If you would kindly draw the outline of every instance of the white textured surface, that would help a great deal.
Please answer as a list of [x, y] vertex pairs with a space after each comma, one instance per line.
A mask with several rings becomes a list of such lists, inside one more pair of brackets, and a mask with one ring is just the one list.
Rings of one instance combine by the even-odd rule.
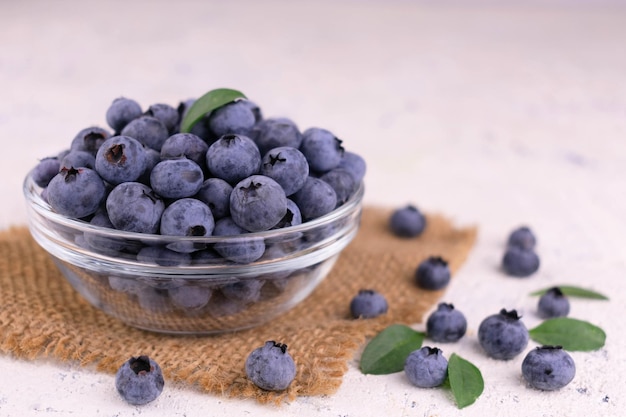
[[[26, 223], [20, 188], [23, 176], [38, 158], [61, 151], [81, 127], [104, 123], [104, 112], [112, 99], [123, 94], [145, 105], [159, 101], [173, 104], [222, 85], [239, 89], [263, 106], [266, 116], [288, 116], [304, 128], [316, 125], [333, 131], [368, 161], [366, 203], [395, 206], [412, 201], [424, 210], [444, 212], [461, 225], [478, 224], [480, 231], [477, 246], [444, 297], [468, 316], [470, 333], [457, 344], [441, 346], [446, 355], [455, 352], [476, 364], [485, 376], [485, 392], [474, 405], [458, 412], [446, 390], [420, 390], [409, 385], [401, 373], [387, 376], [363, 376], [353, 363], [338, 393], [328, 397], [303, 398], [279, 408], [203, 394], [169, 383], [159, 400], [142, 407], [127, 406], [115, 393], [112, 376], [44, 360], [28, 362], [0, 356], [0, 416], [76, 415], [105, 416], [285, 415], [312, 416], [483, 416], [488, 415], [621, 416], [626, 405], [624, 299], [626, 184], [626, 8], [619, 2], [534, 2], [521, 6], [508, 2], [446, 2], [446, 6], [405, 1], [227, 2], [175, 1], [127, 2], [4, 2], [0, 8], [0, 136], [3, 146], [0, 227]], [[574, 381], [560, 392], [545, 393], [526, 388], [520, 374], [521, 357], [505, 363], [486, 358], [477, 345], [475, 333], [481, 319], [503, 307], [520, 309], [529, 328], [539, 323], [529, 291], [560, 283], [591, 287], [611, 295], [611, 302], [573, 300], [571, 315], [600, 325], [608, 333], [606, 348], [592, 353], [572, 353], [578, 368]], [[523, 223], [531, 225], [539, 237], [540, 273], [527, 280], [506, 279], [497, 270], [507, 232]]]

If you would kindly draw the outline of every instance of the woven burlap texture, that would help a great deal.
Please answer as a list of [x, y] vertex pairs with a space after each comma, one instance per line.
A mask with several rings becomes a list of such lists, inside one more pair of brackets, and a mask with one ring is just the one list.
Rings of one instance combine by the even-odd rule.
[[[14, 227], [0, 233], [0, 351], [20, 358], [33, 359], [46, 357], [61, 361], [69, 361], [111, 374], [131, 356], [148, 355], [161, 364], [166, 380], [179, 382], [204, 392], [231, 397], [254, 398], [263, 403], [294, 399], [298, 396], [332, 394], [340, 385], [349, 363], [371, 337], [391, 323], [417, 324], [443, 295], [443, 291], [424, 291], [416, 287], [413, 278], [415, 269], [419, 262], [431, 255], [439, 255], [448, 261], [453, 277], [468, 255], [478, 232], [475, 227], [457, 228], [444, 216], [427, 214], [427, 228], [419, 238], [399, 239], [388, 231], [387, 225], [390, 211], [384, 208], [366, 207], [363, 212], [360, 230], [355, 239], [343, 252], [331, 273], [307, 299], [279, 319], [253, 329], [227, 334], [208, 336], [171, 336], [134, 329], [106, 315], [83, 300], [60, 274], [46, 252], [37, 245], [25, 227]], [[297, 376], [289, 388], [282, 392], [265, 392], [255, 387], [245, 376], [244, 363], [248, 353], [268, 340], [275, 340], [286, 344], [297, 365]], [[390, 304], [388, 314], [374, 319], [350, 319], [349, 304], [358, 289], [373, 288], [384, 294]]]

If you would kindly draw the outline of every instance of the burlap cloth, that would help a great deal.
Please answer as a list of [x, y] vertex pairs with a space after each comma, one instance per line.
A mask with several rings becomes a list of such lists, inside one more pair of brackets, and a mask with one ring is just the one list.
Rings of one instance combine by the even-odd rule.
[[[15, 227], [0, 233], [0, 351], [22, 358], [32, 359], [48, 357], [61, 361], [70, 361], [111, 374], [131, 356], [146, 354], [155, 359], [162, 367], [166, 380], [179, 382], [209, 393], [276, 403], [303, 395], [331, 394], [339, 387], [350, 362], [365, 344], [366, 340], [391, 323], [413, 324], [421, 322], [423, 316], [443, 295], [442, 291], [431, 292], [418, 289], [413, 282], [414, 271], [420, 261], [431, 255], [439, 255], [448, 260], [453, 276], [465, 260], [476, 238], [476, 228], [455, 228], [450, 221], [439, 215], [427, 215], [428, 226], [420, 238], [402, 239], [392, 236], [387, 227], [390, 210], [369, 207], [364, 209], [360, 230], [354, 241], [345, 249], [331, 273], [308, 298], [283, 317], [268, 324], [250, 330], [214, 336], [170, 336], [134, 329], [106, 315], [83, 300], [60, 274], [49, 257], [34, 241], [25, 227]], [[276, 393], [260, 391], [245, 376], [244, 363], [248, 353], [268, 340], [275, 340], [286, 344], [297, 365], [297, 376], [287, 391]], [[349, 315], [349, 301], [362, 288], [376, 289], [385, 295], [389, 303], [389, 313], [376, 319], [351, 319]]]

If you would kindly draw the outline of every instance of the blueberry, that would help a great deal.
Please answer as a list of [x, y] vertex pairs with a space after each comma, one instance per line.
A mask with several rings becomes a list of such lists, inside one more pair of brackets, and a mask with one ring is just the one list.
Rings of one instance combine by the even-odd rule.
[[204, 171], [206, 168], [206, 153], [208, 150], [208, 145], [197, 135], [190, 133], [179, 133], [171, 136], [164, 142], [161, 148], [160, 155], [161, 159], [176, 159], [184, 156], [198, 164]]
[[289, 119], [283, 118], [278, 118], [274, 119], [267, 119], [255, 126], [254, 140], [263, 155], [273, 148], [284, 147], [300, 148], [302, 141], [302, 135], [295, 123]]
[[478, 335], [479, 343], [489, 356], [495, 359], [504, 360], [512, 359], [524, 350], [528, 344], [529, 336], [528, 331], [515, 310], [508, 311], [503, 308], [499, 314], [490, 315], [481, 322], [478, 331]]
[[293, 147], [281, 147], [273, 148], [264, 154], [262, 161], [260, 173], [273, 179], [281, 186], [288, 197], [298, 191], [304, 184], [309, 175], [309, 166], [305, 157], [299, 150]]
[[106, 209], [112, 224], [114, 225], [116, 229], [142, 233], [157, 233], [159, 229], [160, 221], [161, 216], [164, 210], [164, 201], [158, 196], [147, 186], [143, 184], [135, 182], [126, 182], [118, 185], [110, 192], [106, 200]]
[[52, 178], [57, 175], [60, 169], [60, 163], [59, 158], [55, 157], [47, 157], [40, 160], [37, 164], [31, 171], [31, 177], [35, 183], [40, 187], [46, 187], [49, 183]]
[[511, 232], [507, 241], [507, 246], [514, 246], [518, 247], [522, 249], [534, 249], [536, 245], [536, 238], [534, 234], [529, 227], [523, 226], [518, 228]]
[[264, 346], [258, 348], [252, 351], [245, 361], [245, 370], [248, 378], [258, 387], [264, 390], [275, 391], [279, 391], [288, 388], [291, 383], [295, 378], [296, 374], [296, 368], [295, 363], [291, 356], [287, 351], [287, 345], [271, 341], [267, 341]]
[[121, 135], [133, 137], [144, 145], [153, 149], [160, 151], [163, 144], [169, 136], [169, 132], [163, 122], [155, 117], [144, 115], [129, 122], [121, 131]]
[[251, 139], [242, 135], [229, 134], [223, 136], [210, 146], [206, 154], [206, 163], [209, 170], [214, 176], [223, 179], [231, 184], [235, 184], [245, 178], [258, 173], [261, 165], [261, 156], [257, 147]]
[[60, 163], [60, 168], [69, 168], [73, 167], [76, 168], [83, 167], [91, 169], [95, 169], [95, 158], [93, 154], [86, 151], [82, 151], [74, 150], [67, 153], [62, 159]]
[[177, 109], [168, 104], [161, 103], [151, 104], [144, 114], [145, 115], [153, 117], [161, 121], [168, 131], [168, 132], [172, 133], [177, 128], [179, 120], [179, 115]]
[[[236, 263], [245, 264], [253, 262], [261, 257], [265, 250], [265, 244], [262, 238], [246, 237], [247, 231], [236, 224], [231, 217], [226, 217], [216, 221], [213, 236], [231, 236], [227, 241], [219, 242], [214, 245], [214, 250], [225, 258]], [[240, 238], [233, 238], [232, 236], [242, 235]]]
[[191, 160], [184, 157], [179, 158], [163, 160], [156, 165], [153, 169], [150, 176], [150, 184], [153, 190], [159, 195], [166, 198], [176, 199], [194, 196], [200, 189], [204, 180], [203, 172], [200, 166]]
[[115, 380], [116, 389], [122, 398], [129, 403], [135, 405], [142, 405], [150, 402], [156, 399], [162, 392], [164, 385], [164, 378], [160, 367], [155, 361], [147, 356], [144, 355], [136, 357], [132, 357], [121, 366], [116, 373]]
[[106, 188], [104, 183], [98, 174], [93, 170], [86, 168], [61, 168], [60, 172], [50, 181], [47, 187], [47, 198], [48, 202], [54, 211], [65, 216], [76, 218], [80, 218], [88, 216], [95, 213], [105, 199], [106, 193]]
[[540, 260], [537, 254], [531, 249], [524, 249], [517, 246], [509, 246], [506, 251], [502, 259], [502, 267], [506, 274], [515, 277], [527, 277], [535, 273], [539, 268], [540, 264]]
[[124, 127], [131, 121], [141, 116], [142, 112], [141, 106], [134, 100], [123, 97], [120, 97], [113, 100], [106, 112], [106, 120], [108, 125], [116, 132], [121, 132]]
[[464, 315], [451, 304], [447, 303], [439, 303], [437, 309], [428, 317], [426, 325], [426, 334], [433, 341], [441, 343], [450, 343], [458, 341], [465, 335], [467, 328], [467, 321]]
[[337, 167], [340, 163], [343, 157], [344, 149], [340, 140], [333, 134], [327, 130], [319, 128], [310, 128], [303, 132], [302, 143], [300, 147], [301, 152], [305, 155], [312, 171], [322, 173]]
[[144, 151], [146, 158], [146, 164], [143, 172], [137, 181], [145, 184], [150, 186], [150, 176], [153, 168], [161, 161], [161, 157], [160, 152], [148, 147], [144, 147]]
[[335, 168], [323, 174], [320, 179], [329, 184], [335, 191], [337, 198], [337, 206], [340, 206], [347, 202], [354, 193], [356, 191], [357, 185], [354, 181], [353, 176], [346, 170]]
[[575, 376], [576, 370], [575, 364], [571, 356], [563, 350], [561, 346], [541, 346], [529, 352], [524, 359], [521, 366], [523, 376], [528, 383], [536, 389], [550, 391], [562, 388], [571, 382]]
[[142, 144], [134, 138], [126, 136], [115, 136], [108, 139], [102, 144], [95, 157], [95, 169], [101, 177], [111, 184], [116, 185], [125, 182], [129, 182], [136, 181], [144, 172], [147, 162], [147, 158]]
[[250, 109], [250, 110], [253, 114], [255, 119], [255, 123], [257, 123], [263, 120], [263, 114], [260, 108], [257, 104], [252, 101], [248, 100], [241, 100], [241, 103], [246, 107]]
[[419, 264], [417, 270], [416, 268], [415, 277], [416, 283], [418, 287], [428, 290], [439, 290], [444, 288], [449, 284], [451, 276], [447, 261], [439, 256], [430, 256]]
[[195, 197], [209, 206], [215, 220], [221, 219], [230, 215], [230, 198], [233, 188], [229, 183], [219, 178], [208, 178], [203, 183]]
[[253, 175], [241, 181], [234, 187], [230, 197], [230, 209], [232, 220], [241, 227], [251, 232], [255, 232], [268, 230], [275, 226], [285, 216], [287, 209], [287, 199], [281, 186], [275, 181], [268, 177], [260, 175]]
[[272, 228], [275, 229], [293, 226], [298, 225], [302, 223], [302, 218], [301, 213], [298, 207], [294, 201], [290, 199], [287, 199], [287, 210], [285, 216], [280, 220], [278, 224]]
[[327, 183], [318, 178], [309, 176], [301, 189], [290, 197], [298, 206], [302, 215], [303, 221], [308, 221], [322, 216], [334, 210], [337, 205], [337, 195], [333, 188]]
[[211, 112], [208, 122], [210, 128], [213, 134], [219, 137], [228, 134], [236, 134], [247, 135], [254, 125], [256, 120], [255, 115], [249, 105], [242, 100], [239, 100], [225, 105]]
[[220, 289], [223, 295], [229, 299], [245, 304], [257, 302], [259, 300], [261, 293], [261, 289], [265, 282], [257, 279], [242, 279], [242, 280], [222, 286]]
[[[137, 253], [136, 258], [139, 262], [157, 265], [167, 267], [182, 266], [191, 265], [191, 258], [189, 254], [182, 252], [174, 251], [161, 246], [145, 246]], [[145, 280], [149, 285], [153, 281], [151, 277], [149, 277]], [[171, 288], [168, 284], [167, 288]]]
[[[160, 235], [177, 236], [203, 237], [212, 235], [214, 227], [214, 219], [210, 209], [206, 204], [199, 200], [191, 198], [182, 198], [173, 202], [166, 208], [162, 214], [160, 224]], [[199, 246], [193, 242], [181, 242], [171, 243], [167, 248], [177, 251], [190, 253], [204, 248], [204, 246]]]
[[568, 315], [570, 310], [570, 304], [568, 299], [558, 287], [554, 287], [549, 290], [539, 298], [538, 305], [538, 313], [543, 318], [564, 317]]
[[405, 361], [404, 372], [411, 383], [416, 386], [422, 388], [432, 388], [442, 385], [447, 376], [447, 371], [448, 361], [443, 355], [441, 350], [435, 347], [425, 346], [410, 353]]
[[393, 234], [399, 237], [408, 238], [419, 236], [424, 231], [426, 224], [426, 219], [418, 209], [412, 205], [408, 205], [405, 207], [397, 209], [391, 214], [389, 225]]
[[386, 313], [388, 309], [388, 304], [384, 296], [375, 290], [367, 289], [362, 289], [353, 298], [350, 303], [350, 311], [353, 318], [374, 318]]
[[364, 177], [366, 172], [366, 163], [363, 157], [359, 155], [349, 151], [345, 151], [341, 160], [337, 168], [343, 169], [349, 172], [352, 176], [355, 184], [360, 184]]
[[95, 156], [102, 143], [111, 136], [108, 130], [96, 126], [92, 126], [79, 131], [73, 139], [70, 146], [70, 149], [76, 151], [87, 151]]
[[184, 310], [197, 310], [207, 305], [212, 295], [212, 289], [206, 287], [193, 285], [183, 285], [183, 286], [172, 288], [168, 290], [168, 294], [173, 305]]

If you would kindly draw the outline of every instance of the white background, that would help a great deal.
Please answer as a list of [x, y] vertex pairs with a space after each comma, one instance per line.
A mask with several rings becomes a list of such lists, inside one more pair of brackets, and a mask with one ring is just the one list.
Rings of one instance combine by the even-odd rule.
[[[395, 206], [413, 202], [425, 211], [445, 213], [459, 225], [479, 225], [478, 243], [444, 296], [468, 316], [469, 334], [457, 344], [442, 347], [445, 355], [455, 352], [479, 366], [485, 379], [485, 392], [474, 405], [458, 412], [448, 391], [414, 389], [400, 373], [387, 376], [363, 376], [353, 360], [339, 392], [332, 396], [304, 398], [278, 408], [201, 393], [169, 383], [159, 399], [143, 407], [128, 406], [115, 393], [113, 377], [45, 359], [28, 362], [0, 355], [0, 416], [136, 416], [254, 415], [341, 416], [483, 416], [488, 415], [619, 416], [626, 405], [624, 302], [626, 183], [626, 5], [618, 1], [488, 2], [332, 1], [300, 2], [276, 1], [95, 1], [7, 2], [0, 4], [0, 138], [2, 142], [0, 228], [26, 223], [20, 181], [38, 159], [65, 149], [80, 128], [104, 124], [105, 109], [117, 95], [134, 98], [145, 107], [154, 102], [176, 103], [218, 87], [238, 88], [263, 107], [266, 116], [290, 116], [302, 129], [313, 126], [327, 128], [343, 139], [347, 148], [364, 156], [368, 162], [366, 204]], [[530, 291], [556, 284], [583, 285], [611, 295], [610, 302], [572, 300], [572, 316], [599, 324], [609, 335], [604, 349], [590, 353], [573, 353], [578, 372], [572, 383], [558, 392], [547, 393], [529, 389], [520, 376], [522, 356], [506, 363], [490, 360], [478, 348], [475, 333], [481, 319], [506, 307], [520, 310], [529, 329], [539, 323]], [[531, 226], [538, 235], [542, 269], [526, 281], [505, 277], [497, 270], [507, 233], [523, 223]]]

